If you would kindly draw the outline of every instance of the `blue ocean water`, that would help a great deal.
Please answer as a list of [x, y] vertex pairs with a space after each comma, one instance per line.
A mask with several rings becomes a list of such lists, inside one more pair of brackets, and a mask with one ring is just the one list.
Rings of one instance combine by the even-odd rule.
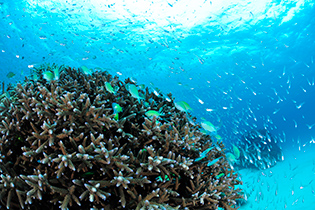
[[[101, 68], [122, 79], [130, 77], [152, 88], [158, 88], [165, 94], [171, 92], [177, 101], [186, 101], [192, 108], [191, 114], [197, 117], [199, 121], [206, 120], [218, 127], [218, 133], [228, 147], [239, 139], [248, 130], [265, 128], [282, 141], [280, 145], [284, 152], [285, 159], [275, 171], [281, 173], [295, 174], [291, 186], [269, 196], [266, 192], [264, 198], [253, 194], [253, 203], [259, 203], [261, 209], [298, 209], [314, 203], [315, 187], [313, 182], [301, 183], [305, 175], [303, 169], [307, 170], [307, 180], [315, 179], [315, 63], [315, 2], [311, 0], [298, 0], [277, 1], [265, 0], [255, 1], [163, 0], [155, 1], [139, 0], [101, 1], [93, 0], [79, 1], [0, 0], [0, 63], [1, 79], [5, 84], [18, 82], [31, 74], [32, 68], [44, 63], [53, 63], [75, 67], [86, 66], [93, 69]], [[253, 171], [252, 184], [257, 184], [258, 177], [266, 177], [267, 172]], [[281, 179], [264, 182], [280, 185]], [[241, 208], [255, 209], [255, 204], [248, 204]], [[293, 165], [301, 166], [300, 160], [309, 165], [296, 169]], [[293, 199], [286, 201], [284, 197], [287, 191]], [[257, 194], [264, 192], [263, 187]], [[298, 193], [297, 189], [304, 190]]]

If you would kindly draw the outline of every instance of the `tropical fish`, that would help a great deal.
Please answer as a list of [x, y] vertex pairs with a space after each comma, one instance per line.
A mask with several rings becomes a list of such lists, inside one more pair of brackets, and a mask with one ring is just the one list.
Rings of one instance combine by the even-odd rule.
[[240, 155], [240, 150], [239, 152], [238, 146], [237, 148], [234, 144], [233, 146], [233, 151], [236, 159], [239, 159]]
[[195, 161], [196, 162], [201, 160], [207, 156], [207, 154], [215, 147], [212, 147], [208, 148], [201, 153], [200, 156], [201, 157], [196, 158]]
[[157, 111], [153, 110], [150, 110], [146, 112], [145, 115], [150, 118], [153, 118], [155, 116], [157, 119], [160, 115], [161, 117], [161, 113]]
[[214, 132], [218, 131], [217, 130], [214, 125], [210, 122], [208, 121], [203, 121], [205, 122], [201, 122], [201, 125], [205, 130], [210, 132], [210, 133]]
[[50, 71], [47, 71], [43, 72], [43, 78], [50, 82], [51, 81], [55, 79], [55, 77], [54, 73], [53, 73]]
[[216, 176], [216, 179], [218, 179], [224, 176], [225, 174], [224, 173], [220, 173], [220, 174]]
[[178, 101], [180, 102], [175, 102], [175, 107], [179, 110], [185, 112], [190, 111], [188, 110], [192, 110], [188, 103], [184, 101]]
[[113, 103], [112, 106], [112, 107], [114, 111], [115, 116], [114, 117], [115, 120], [118, 120], [119, 116], [119, 113], [123, 111], [122, 107], [118, 104], [117, 103]]
[[130, 93], [132, 97], [139, 99], [143, 99], [139, 94], [139, 92], [137, 88], [134, 84], [130, 84], [128, 85], [127, 83], [126, 87], [129, 92]]
[[8, 79], [9, 78], [13, 78], [16, 74], [15, 73], [11, 71], [12, 72], [10, 72], [6, 75]]
[[59, 68], [54, 68], [53, 70], [54, 76], [54, 80], [58, 80], [60, 75], [59, 72]]
[[89, 67], [83, 66], [80, 67], [84, 74], [91, 75], [93, 72], [93, 70], [88, 68]]
[[216, 163], [222, 158], [222, 156], [220, 157], [215, 159], [209, 162], [207, 165], [208, 166], [214, 165]]
[[109, 82], [105, 82], [105, 87], [107, 91], [113, 94], [117, 93], [116, 92]]

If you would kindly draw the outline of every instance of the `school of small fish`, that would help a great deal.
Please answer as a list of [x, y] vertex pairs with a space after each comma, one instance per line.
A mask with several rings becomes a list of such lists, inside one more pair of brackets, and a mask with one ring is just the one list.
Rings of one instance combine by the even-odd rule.
[[[163, 95], [170, 103], [172, 97], [166, 94], [171, 92], [175, 100], [175, 108], [185, 113], [191, 113], [197, 117], [202, 132], [210, 135], [215, 142], [222, 141], [230, 146], [225, 156], [233, 167], [253, 168], [258, 169], [251, 177], [243, 176], [247, 191], [248, 205], [253, 209], [267, 209], [267, 203], [277, 204], [281, 202], [281, 209], [293, 209], [306, 203], [309, 195], [315, 196], [315, 184], [310, 177], [314, 177], [315, 161], [308, 157], [308, 173], [303, 182], [294, 183], [295, 178], [303, 175], [298, 173], [303, 167], [283, 153], [295, 149], [300, 155], [315, 145], [315, 120], [314, 101], [315, 95], [314, 56], [314, 17], [306, 20], [295, 18], [314, 7], [311, 1], [296, 1], [291, 8], [281, 1], [270, 4], [266, 1], [252, 2], [200, 0], [192, 1], [165, 1], [121, 0], [104, 2], [91, 1], [90, 6], [83, 1], [71, 2], [26, 0], [18, 4], [13, 1], [0, 1], [0, 10], [2, 34], [0, 46], [1, 80], [11, 82], [18, 81], [42, 63], [58, 62], [76, 66], [84, 73], [92, 76], [94, 71], [106, 70], [119, 76], [137, 78], [142, 85], [129, 84], [125, 87], [137, 103], [145, 103], [139, 90], [146, 84], [155, 95]], [[44, 72], [41, 76], [49, 83], [59, 79], [59, 69], [52, 69]], [[145, 114], [148, 119], [158, 119], [164, 115], [162, 110], [148, 110]], [[120, 104], [112, 103], [112, 107], [115, 120], [119, 120], [119, 116], [124, 111]], [[104, 82], [104, 87], [110, 94], [115, 94], [119, 90], [108, 82]], [[204, 161], [208, 153], [217, 147], [210, 147], [201, 153], [195, 161]], [[287, 166], [284, 176], [273, 169], [282, 164]], [[208, 166], [220, 163], [221, 159], [209, 160]], [[281, 186], [280, 178], [288, 181], [288, 187]], [[266, 195], [270, 193], [274, 195], [272, 200]], [[32, 79], [36, 81], [38, 77], [34, 75]], [[11, 66], [4, 70], [3, 66]], [[266, 130], [266, 134], [259, 131]]]

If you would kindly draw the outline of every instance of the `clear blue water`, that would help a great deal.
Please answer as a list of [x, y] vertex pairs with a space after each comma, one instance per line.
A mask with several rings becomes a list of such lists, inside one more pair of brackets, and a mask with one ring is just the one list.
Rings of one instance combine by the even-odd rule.
[[[37, 1], [33, 0], [23, 1], [0, 0], [0, 77], [6, 84], [21, 81], [30, 74], [32, 68], [44, 63], [64, 64], [75, 67], [86, 66], [90, 68], [100, 67], [121, 78], [132, 77], [142, 84], [159, 88], [164, 93], [171, 92], [177, 101], [185, 101], [193, 108], [192, 113], [200, 120], [204, 118], [220, 128], [218, 132], [227, 146], [239, 139], [242, 134], [251, 129], [265, 128], [284, 141], [281, 146], [289, 160], [303, 153], [304, 160], [310, 161], [311, 169], [310, 174], [314, 179], [315, 111], [315, 2], [311, 0], [293, 1], [210, 1], [206, 0], [186, 1], [102, 1]], [[307, 195], [314, 197], [314, 182]], [[7, 77], [8, 72], [16, 73], [14, 77]], [[291, 209], [298, 209], [297, 201], [292, 207]]]

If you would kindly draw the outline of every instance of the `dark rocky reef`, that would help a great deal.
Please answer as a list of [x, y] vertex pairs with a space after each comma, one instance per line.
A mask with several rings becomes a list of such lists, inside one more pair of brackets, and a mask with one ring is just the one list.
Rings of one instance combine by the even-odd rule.
[[[224, 145], [220, 142], [213, 142], [209, 136], [200, 132], [200, 127], [190, 115], [175, 108], [173, 97], [169, 94], [167, 100], [160, 94], [155, 94], [147, 88], [136, 86], [136, 90], [129, 87], [134, 84], [129, 78], [123, 82], [104, 71], [87, 74], [73, 68], [53, 65], [44, 65], [34, 70], [34, 79], [27, 79], [6, 92], [1, 99], [0, 111], [0, 199], [2, 208], [13, 209], [106, 209], [110, 210], [121, 209], [219, 209], [236, 209], [236, 200], [242, 197], [241, 190], [235, 187], [241, 183], [228, 162], [224, 153]], [[42, 76], [48, 73], [55, 74], [55, 80], [49, 81]], [[118, 111], [113, 108], [114, 104], [122, 109]], [[139, 97], [132, 93], [139, 92]], [[148, 111], [156, 111], [149, 114]]]

